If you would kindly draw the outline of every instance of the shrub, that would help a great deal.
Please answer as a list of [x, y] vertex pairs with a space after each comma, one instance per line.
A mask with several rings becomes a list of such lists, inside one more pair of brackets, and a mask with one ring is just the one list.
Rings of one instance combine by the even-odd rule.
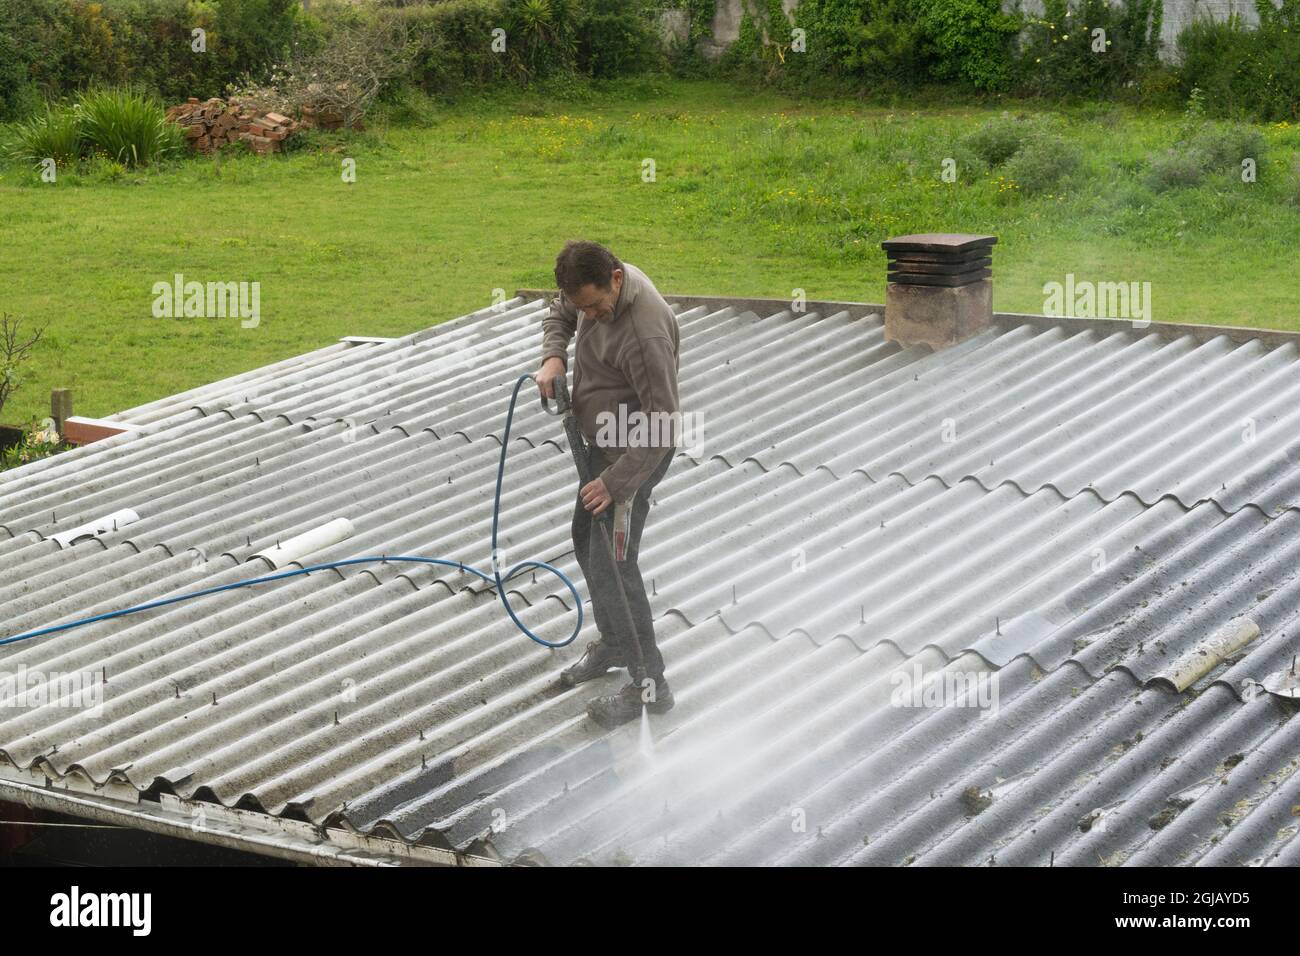
[[[1044, 0], [1044, 15], [1027, 18], [1018, 68], [1025, 91], [1040, 95], [1105, 97], [1149, 71], [1159, 69], [1158, 52], [1163, 9], [1162, 0], [1124, 0], [1117, 6], [1106, 0]], [[1093, 31], [1104, 30], [1104, 40]]]
[[[221, 11], [233, 16], [239, 5], [191, 3], [186, 0], [108, 0], [108, 10], [114, 17], [115, 36], [125, 50], [129, 65], [129, 81], [139, 87], [152, 89], [167, 102], [179, 102], [190, 96], [205, 98], [220, 95], [227, 83], [231, 82], [251, 59], [242, 54], [220, 20]], [[197, 52], [192, 49], [194, 28], [206, 32], [206, 52]]]
[[[374, 29], [399, 22], [410, 31], [412, 56], [401, 80], [427, 93], [453, 93], [469, 83], [479, 87], [512, 78], [526, 83], [585, 73], [602, 78], [657, 67], [662, 56], [649, 8], [667, 0], [427, 0], [361, 4], [345, 0], [314, 0], [306, 11], [301, 0], [0, 0], [0, 122], [34, 112], [41, 95], [57, 99], [87, 87], [132, 85], [158, 93], [167, 102], [222, 95], [232, 86], [259, 87], [288, 64], [299, 65], [318, 53], [342, 30]], [[713, 0], [690, 0], [693, 37], [712, 15]], [[491, 50], [492, 29], [507, 30], [507, 47], [503, 54]], [[205, 30], [206, 51], [193, 51], [191, 30]]]
[[989, 120], [961, 140], [962, 145], [969, 149], [987, 166], [996, 167], [1007, 161], [1023, 147], [1033, 133], [1032, 124], [1005, 113], [999, 117]]
[[393, 124], [426, 128], [434, 125], [437, 119], [435, 105], [429, 96], [417, 87], [408, 83], [400, 83], [386, 91], [379, 104], [382, 117], [385, 122]]
[[576, 32], [578, 8], [575, 0], [505, 0], [506, 55], [516, 75], [525, 82], [573, 70], [577, 46]]
[[[999, 0], [805, 0], [794, 10], [794, 24], [807, 32], [807, 52], [783, 57], [790, 74], [808, 81], [827, 76], [836, 76], [859, 83], [911, 86], [931, 80], [960, 82], [981, 90], [1007, 89], [1013, 78], [1013, 41], [1019, 30], [1020, 16], [1003, 13]], [[782, 7], [780, 0], [764, 0], [778, 12], [766, 14], [769, 25]]]
[[1004, 13], [999, 0], [919, 0], [920, 23], [936, 54], [931, 73], [936, 79], [964, 81], [978, 89], [992, 91], [1005, 89], [1011, 83], [1013, 72], [1013, 42], [1021, 27], [1021, 17]]
[[15, 143], [11, 153], [19, 160], [30, 163], [37, 163], [48, 158], [55, 160], [56, 164], [64, 166], [74, 163], [85, 153], [86, 145], [81, 117], [76, 110], [66, 108], [56, 109], [46, 106], [44, 113], [25, 122], [20, 122], [14, 125]]
[[576, 62], [579, 69], [592, 77], [603, 78], [640, 73], [658, 65], [657, 48], [658, 38], [640, 0], [589, 0], [578, 24], [578, 39]]
[[1150, 157], [1147, 181], [1151, 188], [1160, 191], [1180, 187], [1195, 186], [1202, 182], [1207, 168], [1207, 164], [1204, 156], [1184, 148], [1169, 148]]
[[1150, 157], [1146, 179], [1151, 188], [1158, 190], [1197, 185], [1212, 173], [1230, 173], [1239, 177], [1244, 159], [1254, 159], [1257, 169], [1264, 168], [1265, 140], [1261, 132], [1251, 127], [1235, 123], [1207, 121], [1203, 118], [1204, 99], [1199, 90], [1194, 89], [1178, 141], [1173, 147]]
[[1253, 32], [1247, 28], [1237, 14], [1232, 14], [1224, 22], [1216, 22], [1208, 18], [1197, 18], [1179, 33], [1176, 43], [1180, 60], [1178, 75], [1183, 97], [1190, 97], [1199, 90], [1212, 93], [1216, 111], [1222, 115], [1238, 115], [1246, 112], [1249, 105], [1250, 76], [1245, 68], [1250, 60], [1254, 43]]
[[34, 90], [29, 77], [28, 62], [16, 36], [0, 16], [0, 121], [22, 116], [30, 108]]
[[1081, 153], [1079, 149], [1060, 136], [1041, 133], [1029, 139], [1005, 164], [1004, 173], [1026, 194], [1042, 193], [1057, 187], [1061, 181], [1078, 169], [1081, 163]]
[[927, 76], [933, 52], [923, 27], [908, 0], [806, 0], [795, 10], [795, 25], [807, 31], [808, 52], [790, 59], [796, 69], [807, 74], [831, 73], [867, 83], [912, 84]]
[[413, 50], [409, 78], [419, 89], [436, 94], [452, 94], [469, 85], [480, 87], [500, 82], [506, 77], [505, 57], [491, 51], [488, 39], [493, 29], [504, 23], [504, 6], [500, 0], [445, 0], [437, 5], [400, 8], [391, 13], [403, 20], [411, 38]]
[[1207, 19], [1196, 19], [1179, 34], [1177, 43], [1181, 58], [1178, 81], [1185, 96], [1195, 88], [1203, 89], [1214, 113], [1221, 116], [1244, 116], [1262, 120], [1293, 120], [1300, 117], [1300, 0], [1283, 0], [1278, 8], [1269, 0], [1255, 0], [1260, 23], [1257, 29], [1249, 29], [1235, 13], [1220, 23]]
[[1300, 0], [1282, 0], [1278, 8], [1269, 0], [1256, 0], [1255, 5], [1260, 21], [1254, 37], [1254, 56], [1249, 60], [1250, 94], [1253, 115], [1266, 120], [1293, 120], [1300, 117]]
[[45, 330], [43, 326], [29, 336], [22, 331], [22, 319], [6, 314], [0, 317], [0, 412], [21, 383], [19, 370], [29, 359]]
[[309, 52], [296, 54], [283, 70], [272, 74], [269, 84], [247, 86], [236, 90], [240, 98], [253, 101], [263, 108], [295, 116], [307, 109], [339, 117], [344, 126], [357, 129], [373, 103], [395, 80], [408, 72], [413, 50], [406, 23], [402, 19], [382, 16], [341, 18], [330, 24], [321, 44]]
[[182, 153], [185, 137], [179, 127], [167, 121], [161, 103], [152, 96], [126, 88], [101, 88], [79, 95], [75, 107], [81, 118], [83, 136], [90, 149], [128, 167], [145, 166]]
[[1264, 135], [1256, 128], [1237, 123], [1220, 123], [1206, 124], [1192, 135], [1189, 145], [1192, 150], [1204, 156], [1209, 168], [1220, 169], [1231, 167], [1239, 167], [1243, 160], [1249, 158], [1260, 164], [1266, 147]]
[[166, 120], [161, 103], [153, 97], [127, 88], [100, 88], [79, 95], [73, 105], [47, 109], [42, 116], [15, 125], [15, 142], [11, 153], [22, 161], [36, 163], [50, 157], [63, 166], [94, 153], [127, 167], [146, 166], [183, 152], [184, 138], [180, 128]]
[[1040, 193], [1051, 189], [1081, 166], [1082, 155], [1080, 150], [1037, 120], [1024, 120], [1004, 113], [984, 123], [959, 141], [958, 149], [968, 151], [991, 170], [1002, 166], [1001, 181], [1013, 184], [1012, 188], [1027, 194]]
[[[175, 100], [191, 95], [215, 95], [244, 75], [260, 78], [296, 44], [310, 37], [313, 22], [303, 16], [299, 0], [0, 0], [0, 116], [12, 115], [15, 90], [30, 84], [48, 97], [57, 98], [91, 86], [134, 84]], [[206, 52], [191, 49], [191, 31], [197, 27], [206, 30]]]
[[276, 64], [282, 61], [303, 33], [301, 0], [221, 0], [215, 5], [217, 10], [215, 24], [218, 44], [228, 59], [228, 69], [232, 75], [264, 75]]

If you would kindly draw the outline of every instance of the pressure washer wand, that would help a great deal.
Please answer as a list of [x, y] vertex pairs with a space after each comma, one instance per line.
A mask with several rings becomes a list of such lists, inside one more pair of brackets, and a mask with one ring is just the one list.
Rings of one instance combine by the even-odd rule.
[[[580, 480], [580, 488], [585, 487], [591, 480], [587, 446], [575, 416], [567, 387], [566, 375], [558, 375], [552, 381], [557, 408], [553, 411], [545, 396], [541, 397], [542, 408], [547, 414], [563, 416], [563, 424], [568, 442]], [[633, 680], [640, 688], [646, 676], [644, 657], [620, 573], [613, 543], [612, 524], [612, 504], [603, 515], [593, 515], [593, 519], [600, 530], [602, 540], [608, 552], [623, 614], [625, 628], [634, 649], [635, 670], [632, 674]]]

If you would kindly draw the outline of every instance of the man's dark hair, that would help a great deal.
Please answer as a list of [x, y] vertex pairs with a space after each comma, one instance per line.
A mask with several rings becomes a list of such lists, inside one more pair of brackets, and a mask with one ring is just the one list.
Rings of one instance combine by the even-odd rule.
[[610, 290], [613, 270], [622, 268], [622, 263], [611, 251], [596, 242], [583, 240], [570, 240], [557, 257], [554, 273], [558, 288], [568, 295], [578, 292], [585, 285], [593, 285], [605, 291]]

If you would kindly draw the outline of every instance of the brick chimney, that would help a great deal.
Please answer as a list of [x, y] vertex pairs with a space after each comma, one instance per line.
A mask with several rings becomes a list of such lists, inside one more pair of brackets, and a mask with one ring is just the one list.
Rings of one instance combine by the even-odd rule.
[[996, 236], [961, 234], [919, 234], [886, 240], [881, 244], [888, 258], [885, 323], [885, 338], [904, 346], [923, 344], [939, 349], [956, 344], [990, 326], [992, 317], [991, 250], [997, 240]]

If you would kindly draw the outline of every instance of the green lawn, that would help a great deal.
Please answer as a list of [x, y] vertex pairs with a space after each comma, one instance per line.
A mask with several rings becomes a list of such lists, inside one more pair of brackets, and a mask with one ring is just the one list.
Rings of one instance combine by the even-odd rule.
[[[345, 334], [399, 335], [484, 306], [495, 288], [547, 285], [555, 252], [567, 237], [597, 238], [648, 272], [663, 292], [785, 297], [802, 287], [810, 298], [883, 301], [885, 263], [878, 242], [892, 235], [937, 230], [997, 233], [995, 309], [1041, 312], [1044, 282], [1065, 278], [1151, 282], [1155, 320], [1300, 328], [1300, 287], [1293, 275], [1300, 238], [1300, 209], [1283, 202], [1300, 128], [1269, 128], [1258, 182], [1247, 186], [1225, 175], [1206, 186], [1156, 193], [1141, 184], [1144, 157], [1173, 143], [1181, 118], [1095, 108], [1054, 117], [1059, 129], [1086, 150], [1085, 167], [1054, 193], [1027, 197], [968, 163], [953, 184], [940, 182], [940, 163], [997, 108], [891, 110], [848, 102], [800, 100], [713, 83], [630, 83], [611, 96], [565, 103], [525, 96], [445, 107], [428, 127], [375, 124], [365, 136], [322, 138], [288, 157], [200, 159], [141, 175], [64, 174], [53, 186], [12, 165], [0, 169], [0, 246], [4, 251], [0, 309], [50, 328], [3, 420], [14, 422], [45, 414], [51, 387], [73, 388], [79, 414], [106, 414], [326, 344]], [[260, 281], [262, 318], [258, 328], [243, 329], [237, 319], [155, 319], [152, 286], [180, 272], [191, 280]], [[357, 183], [341, 182], [340, 162], [355, 157]], [[654, 159], [657, 182], [642, 183], [642, 160]]]

